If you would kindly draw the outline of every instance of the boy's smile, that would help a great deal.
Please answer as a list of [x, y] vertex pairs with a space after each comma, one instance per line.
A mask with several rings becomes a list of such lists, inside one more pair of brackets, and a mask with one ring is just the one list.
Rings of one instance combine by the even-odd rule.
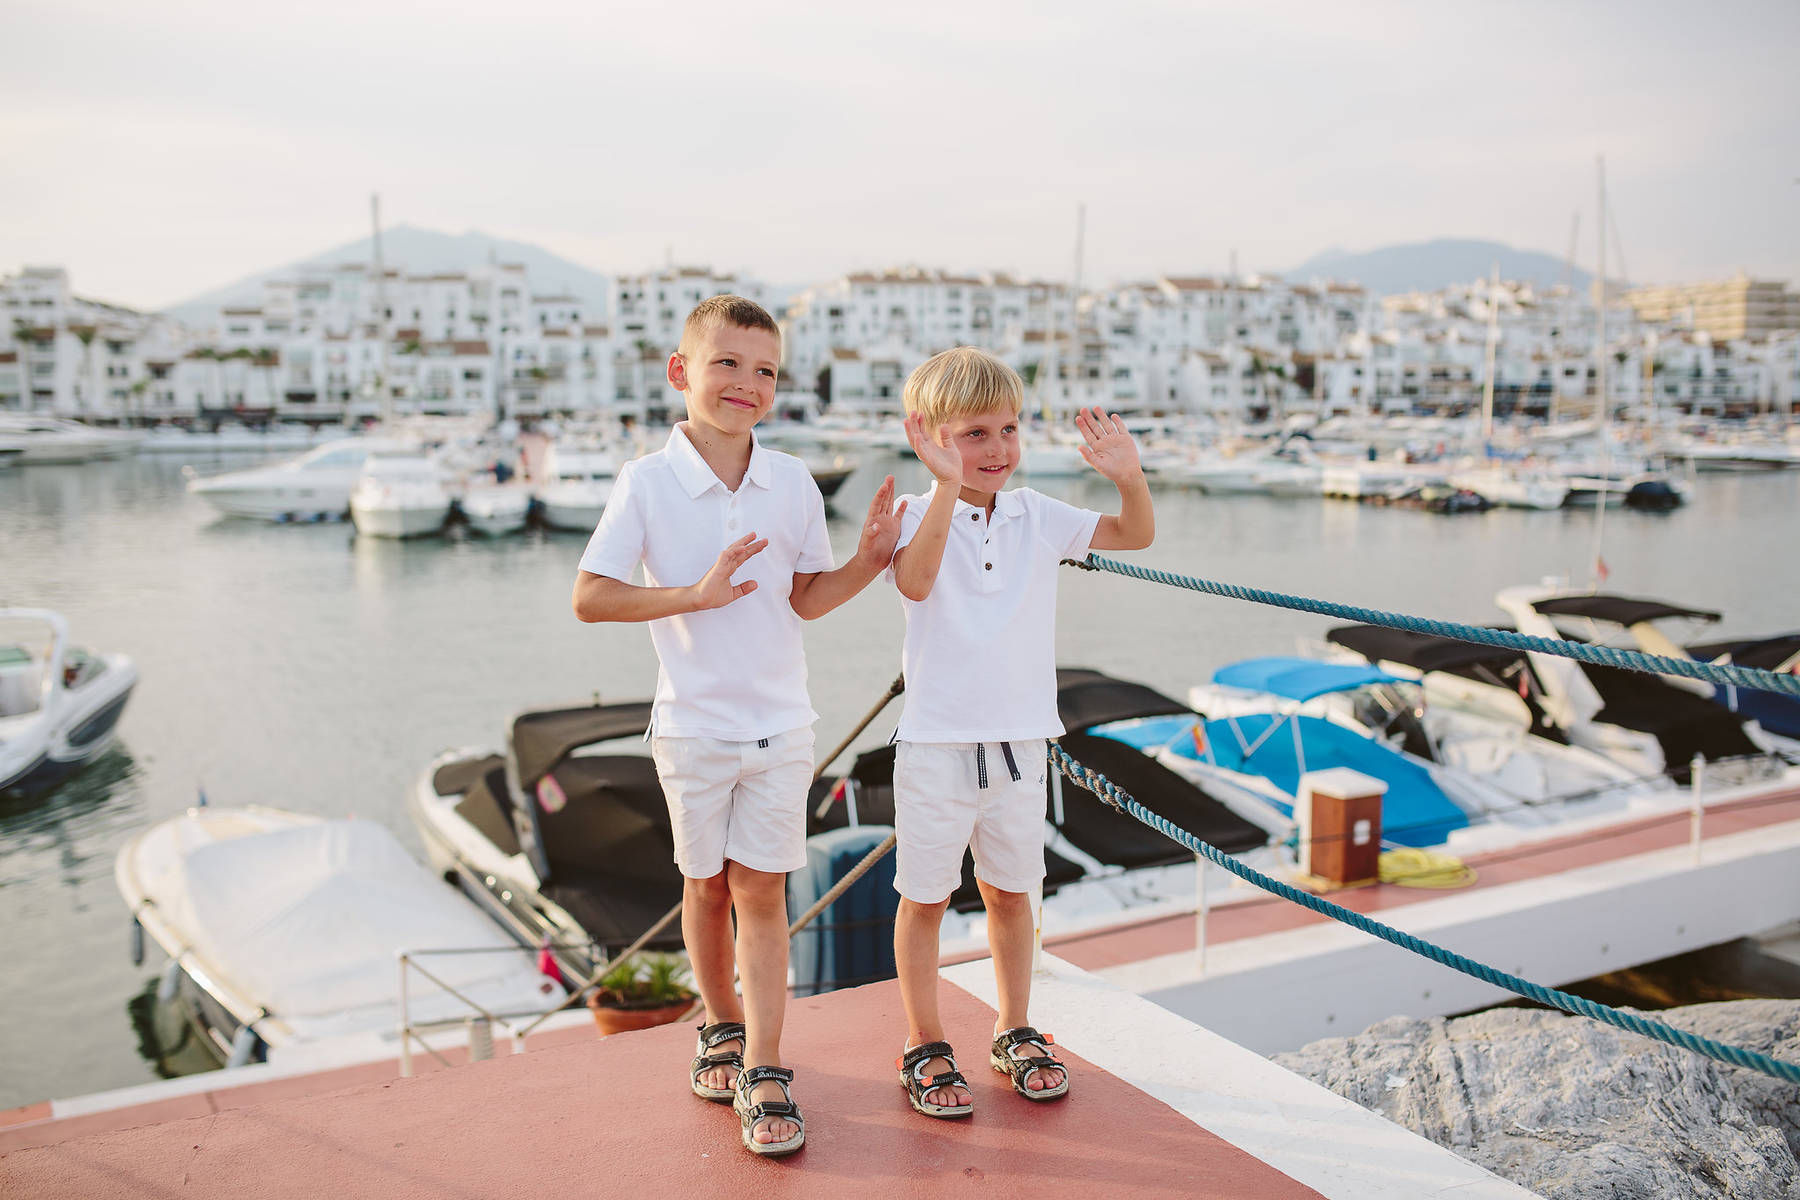
[[721, 324], [698, 335], [689, 353], [675, 352], [668, 362], [669, 383], [686, 394], [688, 421], [696, 426], [731, 437], [743, 437], [772, 408], [780, 355], [779, 338], [768, 330]]
[[947, 424], [949, 444], [957, 449], [962, 461], [962, 477], [959, 498], [972, 505], [987, 507], [998, 492], [1003, 489], [1020, 462], [1019, 417], [1008, 405], [982, 413], [952, 419]]

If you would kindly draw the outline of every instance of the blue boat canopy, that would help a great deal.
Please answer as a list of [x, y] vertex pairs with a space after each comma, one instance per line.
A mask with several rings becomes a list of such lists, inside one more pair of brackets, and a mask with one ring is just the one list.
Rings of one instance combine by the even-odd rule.
[[1373, 684], [1413, 682], [1367, 665], [1339, 664], [1288, 656], [1270, 656], [1244, 660], [1217, 669], [1212, 680], [1221, 685], [1268, 693], [1302, 702], [1324, 695]]

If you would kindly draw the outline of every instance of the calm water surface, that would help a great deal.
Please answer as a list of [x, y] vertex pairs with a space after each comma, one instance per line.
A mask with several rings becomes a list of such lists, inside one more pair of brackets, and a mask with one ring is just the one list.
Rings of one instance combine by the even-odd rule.
[[[47, 607], [65, 614], [77, 644], [132, 655], [142, 673], [112, 753], [47, 798], [0, 804], [0, 1108], [133, 1084], [156, 1077], [140, 1051], [127, 1008], [161, 968], [157, 950], [140, 969], [127, 959], [127, 915], [112, 878], [113, 855], [132, 834], [191, 805], [202, 786], [214, 805], [254, 804], [381, 821], [418, 851], [403, 799], [416, 774], [446, 746], [498, 747], [505, 719], [519, 708], [592, 698], [637, 699], [651, 694], [657, 669], [646, 631], [632, 626], [581, 626], [569, 613], [569, 591], [584, 538], [572, 534], [399, 543], [357, 539], [348, 525], [278, 526], [220, 519], [183, 491], [180, 460], [163, 455], [114, 463], [0, 470], [0, 605]], [[1491, 601], [1498, 588], [1556, 573], [1587, 580], [1597, 539], [1594, 512], [1502, 512], [1453, 517], [1348, 504], [1160, 491], [1157, 545], [1129, 559], [1185, 574], [1417, 615], [1484, 623], [1500, 618]], [[1700, 476], [1691, 504], [1672, 514], [1606, 513], [1603, 549], [1612, 589], [1723, 611], [1722, 636], [1800, 629], [1800, 471], [1762, 476]], [[1066, 571], [1060, 585], [1058, 660], [1135, 678], [1176, 695], [1223, 663], [1254, 654], [1289, 653], [1336, 622], [1099, 574]], [[898, 672], [901, 619], [893, 591], [880, 583], [806, 631], [820, 746], [836, 743]], [[831, 534], [840, 559], [853, 547], [862, 510], [887, 470], [909, 491], [927, 482], [917, 463], [866, 457], [839, 497]], [[1105, 508], [1113, 492], [1098, 477], [1039, 485], [1074, 502]], [[250, 464], [241, 457], [193, 464], [204, 472]], [[860, 743], [884, 742], [897, 708]]]

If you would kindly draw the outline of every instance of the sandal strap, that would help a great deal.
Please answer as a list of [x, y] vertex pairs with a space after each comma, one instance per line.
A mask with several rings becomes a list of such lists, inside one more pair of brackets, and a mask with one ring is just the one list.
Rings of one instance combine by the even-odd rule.
[[1043, 1034], [1030, 1025], [1007, 1029], [995, 1035], [993, 1044], [996, 1050], [1007, 1052], [1018, 1045], [1028, 1042], [1038, 1043], [1041, 1048], [1048, 1050], [1048, 1046], [1055, 1041], [1052, 1037]]
[[920, 1076], [913, 1076], [920, 1082], [922, 1091], [928, 1092], [949, 1086], [962, 1086], [967, 1087], [967, 1081], [959, 1071], [953, 1070], [934, 1075], [927, 1079]]
[[693, 1061], [693, 1070], [695, 1074], [718, 1067], [725, 1066], [742, 1067], [742, 1052], [731, 1051], [697, 1055]]
[[949, 1043], [944, 1041], [932, 1041], [905, 1050], [898, 1063], [900, 1070], [910, 1071], [920, 1063], [931, 1058], [940, 1057], [949, 1060], [954, 1067], [955, 1058], [953, 1049]]
[[741, 1022], [717, 1022], [709, 1025], [705, 1024], [697, 1026], [701, 1045], [708, 1050], [726, 1041], [746, 1039], [745, 1025]]
[[792, 1069], [764, 1065], [750, 1067], [741, 1072], [738, 1077], [738, 1089], [747, 1092], [757, 1084], [766, 1081], [773, 1081], [779, 1084], [786, 1095], [789, 1091], [789, 1087], [794, 1077]]

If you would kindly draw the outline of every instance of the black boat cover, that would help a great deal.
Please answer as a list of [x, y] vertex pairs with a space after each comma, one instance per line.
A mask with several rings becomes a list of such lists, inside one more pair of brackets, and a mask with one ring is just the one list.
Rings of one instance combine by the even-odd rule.
[[543, 710], [521, 714], [514, 721], [511, 733], [511, 751], [517, 763], [520, 782], [528, 791], [565, 756], [583, 746], [621, 738], [640, 737], [649, 727], [652, 702], [642, 701], [612, 705], [590, 705], [572, 708]]
[[1671, 684], [1656, 676], [1631, 670], [1583, 663], [1581, 667], [1603, 700], [1603, 707], [1593, 720], [1649, 734], [1656, 738], [1665, 756], [1665, 772], [1677, 782], [1685, 785], [1691, 780], [1691, 761], [1696, 752], [1708, 760], [1759, 755], [1763, 751], [1744, 733], [1743, 718], [1690, 691]]
[[1690, 654], [1700, 661], [1712, 661], [1729, 653], [1733, 664], [1765, 670], [1777, 670], [1800, 654], [1800, 631], [1758, 639], [1744, 639], [1692, 645], [1687, 648]]
[[1654, 600], [1604, 594], [1580, 594], [1547, 598], [1533, 603], [1532, 607], [1541, 614], [1582, 617], [1606, 621], [1625, 626], [1666, 618], [1687, 618], [1715, 622], [1722, 618], [1718, 612], [1686, 608]]
[[432, 783], [435, 793], [440, 796], [449, 796], [466, 792], [471, 784], [496, 767], [504, 767], [504, 758], [499, 755], [489, 755], [482, 757], [459, 760], [445, 764], [434, 773]]
[[1056, 673], [1058, 693], [1057, 701], [1059, 716], [1066, 729], [1072, 732], [1115, 721], [1143, 717], [1183, 714], [1193, 711], [1187, 706], [1142, 684], [1116, 679], [1098, 671], [1080, 668], [1059, 668]]
[[1405, 664], [1423, 672], [1442, 671], [1461, 674], [1478, 665], [1487, 667], [1496, 677], [1525, 657], [1523, 651], [1474, 643], [1437, 635], [1400, 630], [1381, 626], [1362, 624], [1334, 628], [1326, 634], [1328, 640], [1364, 657], [1372, 663], [1387, 661]]

